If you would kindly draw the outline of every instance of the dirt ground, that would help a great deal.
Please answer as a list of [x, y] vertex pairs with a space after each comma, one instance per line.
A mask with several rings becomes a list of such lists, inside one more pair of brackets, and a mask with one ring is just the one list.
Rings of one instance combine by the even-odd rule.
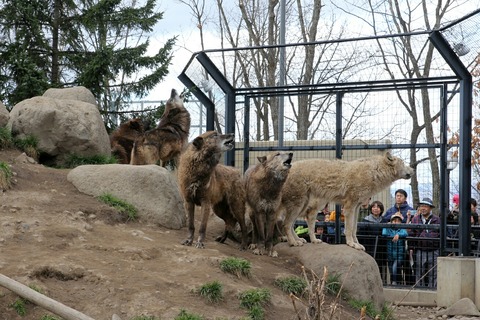
[[[174, 319], [182, 309], [209, 319], [240, 319], [247, 316], [246, 310], [241, 308], [237, 295], [244, 290], [255, 288], [269, 288], [272, 294], [271, 304], [266, 307], [266, 319], [297, 319], [290, 298], [274, 285], [275, 278], [284, 275], [300, 275], [300, 264], [292, 257], [269, 258], [238, 250], [238, 245], [229, 240], [223, 245], [212, 240], [221, 232], [223, 225], [217, 218], [211, 217], [207, 235], [206, 250], [183, 246], [179, 243], [186, 235], [186, 229], [172, 230], [140, 222], [121, 223], [116, 211], [92, 197], [79, 192], [66, 179], [68, 170], [51, 168], [17, 160], [21, 153], [15, 150], [0, 150], [0, 160], [12, 165], [16, 182], [12, 189], [0, 194], [0, 273], [28, 286], [34, 286], [47, 296], [98, 320], [112, 319], [112, 315], [116, 314], [123, 320], [141, 316], [154, 316], [158, 319]], [[26, 316], [19, 316], [11, 305], [19, 297], [9, 290], [0, 286], [0, 320], [38, 319], [51, 312], [30, 303], [26, 305]], [[248, 278], [223, 273], [219, 268], [219, 262], [226, 257], [240, 257], [249, 260], [252, 265], [252, 275]], [[208, 303], [192, 291], [211, 281], [219, 281], [224, 287], [224, 300], [217, 304]], [[345, 304], [340, 307], [339, 319], [359, 319], [359, 313]], [[406, 308], [395, 311], [395, 318], [417, 319], [423, 317], [417, 312]]]

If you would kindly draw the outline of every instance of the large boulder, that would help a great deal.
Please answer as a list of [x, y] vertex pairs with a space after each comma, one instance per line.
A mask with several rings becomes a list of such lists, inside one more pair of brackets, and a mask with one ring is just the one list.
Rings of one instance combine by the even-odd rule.
[[86, 88], [82, 86], [76, 86], [78, 87], [62, 88], [51, 88], [46, 91], [42, 96], [54, 99], [65, 100], [74, 100], [81, 101], [95, 105], [98, 105], [95, 98], [91, 91]]
[[21, 138], [31, 134], [38, 139], [38, 147], [41, 157], [40, 162], [55, 165], [62, 164], [69, 155], [73, 153], [79, 156], [110, 155], [111, 151], [109, 137], [98, 109], [94, 104], [76, 100], [63, 100], [44, 97], [35, 97], [20, 102], [12, 108], [7, 126], [12, 130], [12, 134]]
[[144, 221], [156, 224], [172, 229], [179, 229], [185, 226], [186, 222], [186, 217], [183, 205], [183, 201], [180, 195], [177, 182], [174, 174], [159, 166], [154, 165], [136, 166], [130, 165], [110, 164], [112, 165], [86, 165], [77, 167], [69, 172], [67, 179], [80, 191], [89, 195], [98, 196], [107, 193], [112, 195], [133, 205], [138, 211], [139, 218]]
[[382, 308], [385, 301], [383, 293], [383, 285], [378, 266], [373, 258], [365, 252], [350, 247], [346, 245], [335, 245], [323, 243], [317, 244], [308, 243], [300, 247], [290, 247], [286, 242], [275, 245], [275, 249], [280, 256], [285, 255], [297, 257], [306, 268], [315, 272], [321, 278], [324, 272], [324, 266], [329, 274], [338, 274], [343, 282], [343, 291], [350, 297], [357, 300], [366, 301], [372, 301], [379, 312]]
[[9, 113], [4, 104], [0, 102], [0, 127], [4, 127], [7, 125], [9, 118]]

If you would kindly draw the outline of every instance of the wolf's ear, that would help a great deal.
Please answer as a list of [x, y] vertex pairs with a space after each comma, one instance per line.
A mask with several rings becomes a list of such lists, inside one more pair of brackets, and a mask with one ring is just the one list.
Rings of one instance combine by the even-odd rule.
[[142, 126], [141, 119], [135, 118], [137, 119], [133, 119], [129, 124], [130, 124], [130, 128], [136, 130], [142, 129], [141, 128]]
[[263, 157], [257, 157], [258, 161], [263, 164], [266, 160], [268, 158], [265, 156], [261, 156]]
[[202, 137], [198, 137], [194, 139], [192, 143], [197, 149], [200, 149], [202, 147], [204, 140]]
[[395, 158], [391, 155], [391, 153], [387, 151], [385, 154], [385, 157], [390, 161], [394, 161]]

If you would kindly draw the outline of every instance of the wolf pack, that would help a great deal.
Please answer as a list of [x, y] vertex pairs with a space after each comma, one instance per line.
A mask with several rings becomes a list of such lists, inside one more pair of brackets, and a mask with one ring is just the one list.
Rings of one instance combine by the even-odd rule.
[[[252, 165], [242, 174], [240, 170], [220, 163], [223, 154], [236, 146], [234, 134], [209, 131], [201, 134], [188, 144], [191, 117], [183, 103], [183, 98], [173, 89], [166, 103], [165, 111], [156, 128], [145, 131], [140, 119], [132, 119], [122, 124], [110, 135], [112, 151], [120, 163], [139, 165], [144, 164], [159, 164], [164, 166], [169, 161], [173, 161], [177, 171], [178, 185], [184, 202], [188, 232], [181, 244], [198, 248], [205, 248], [207, 223], [212, 212], [225, 222], [224, 231], [214, 240], [224, 243], [227, 238], [239, 239], [241, 250], [249, 250], [258, 255], [278, 256], [273, 244], [284, 239], [291, 246], [301, 246], [307, 241], [297, 236], [293, 229], [296, 220], [302, 218], [306, 220], [310, 242], [315, 244], [322, 242], [315, 235], [316, 214], [329, 203], [342, 204], [344, 208], [346, 245], [364, 251], [356, 236], [359, 207], [369, 198], [387, 188], [397, 179], [409, 179], [414, 170], [389, 152], [351, 161], [323, 159], [319, 158], [295, 161], [292, 152], [276, 151], [257, 157], [258, 162]], [[200, 209], [201, 217], [198, 235], [195, 241], [195, 207]], [[235, 237], [239, 226], [241, 237]]]

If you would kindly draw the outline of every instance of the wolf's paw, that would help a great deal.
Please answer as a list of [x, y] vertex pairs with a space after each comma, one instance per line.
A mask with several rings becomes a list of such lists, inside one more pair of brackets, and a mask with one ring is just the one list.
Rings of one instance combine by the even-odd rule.
[[290, 243], [289, 242], [290, 246], [294, 246], [296, 247], [305, 245], [304, 244], [304, 242], [302, 241], [295, 241]]
[[186, 239], [182, 241], [181, 244], [184, 245], [191, 246], [193, 242], [192, 239]]
[[277, 256], [278, 258], [278, 253], [274, 250], [273, 250], [269, 252], [268, 256], [276, 258]]
[[259, 249], [257, 248], [253, 250], [253, 254], [258, 255], [263, 255], [262, 251]]
[[204, 243], [199, 241], [198, 240], [195, 244], [195, 248], [204, 249], [205, 247]]
[[314, 244], [322, 243], [322, 240], [318, 239], [315, 238], [315, 239], [310, 242], [312, 243], [316, 243]]
[[358, 243], [353, 242], [349, 242], [348, 244], [347, 242], [347, 245], [355, 249], [365, 251], [365, 250], [364, 246]]

